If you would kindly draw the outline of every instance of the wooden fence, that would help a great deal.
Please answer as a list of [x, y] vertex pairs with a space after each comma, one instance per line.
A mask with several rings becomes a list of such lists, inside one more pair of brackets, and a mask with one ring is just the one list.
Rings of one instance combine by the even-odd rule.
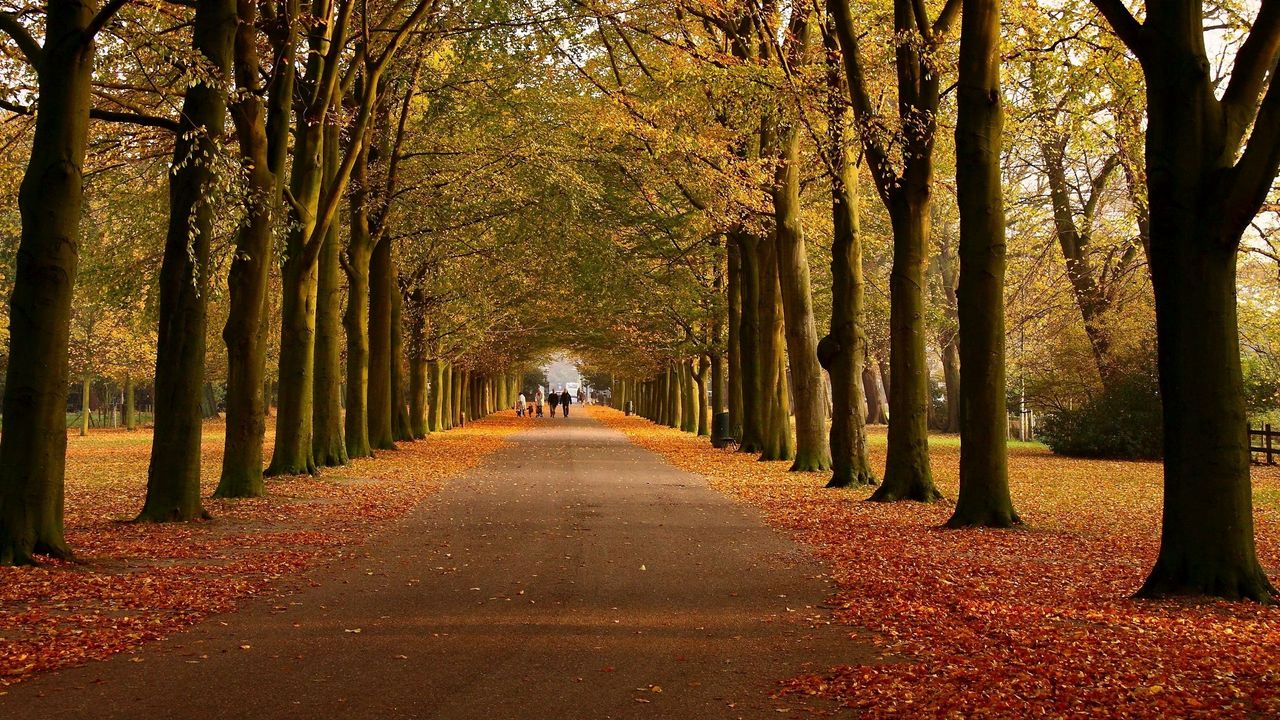
[[[1251, 460], [1269, 465], [1276, 465], [1276, 458], [1280, 453], [1280, 432], [1273, 431], [1271, 424], [1266, 424], [1256, 430], [1252, 425], [1248, 425], [1248, 441]], [[1262, 456], [1262, 460], [1256, 459], [1258, 455]]]

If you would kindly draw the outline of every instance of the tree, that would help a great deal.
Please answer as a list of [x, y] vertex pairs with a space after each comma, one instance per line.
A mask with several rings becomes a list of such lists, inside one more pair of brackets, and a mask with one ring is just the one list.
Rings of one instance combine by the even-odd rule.
[[1010, 501], [1007, 464], [1007, 421], [1004, 337], [1005, 223], [1001, 174], [1002, 101], [1000, 91], [1000, 0], [963, 0], [958, 89], [958, 117], [956, 129], [957, 187], [960, 212], [959, 273], [957, 300], [960, 337], [960, 487], [955, 510], [947, 525], [951, 527], [972, 526], [1007, 527], [1021, 522]]
[[45, 43], [37, 43], [26, 26], [9, 13], [0, 13], [0, 26], [37, 72], [37, 115], [30, 156], [18, 198], [22, 223], [13, 288], [9, 305], [9, 354], [2, 411], [8, 429], [0, 437], [0, 565], [32, 563], [34, 553], [71, 557], [63, 532], [63, 493], [66, 443], [67, 345], [80, 230], [84, 162], [89, 119], [95, 36], [124, 5], [124, 0], [111, 0], [99, 10], [93, 2], [50, 0], [45, 4]]
[[209, 262], [220, 139], [224, 130], [237, 20], [236, 0], [198, 0], [193, 27], [193, 45], [208, 65], [186, 92], [175, 143], [170, 182], [170, 216], [162, 267], [158, 343], [155, 378], [155, 431], [149, 468], [146, 501], [136, 520], [150, 522], [185, 521], [209, 518], [200, 500], [201, 439], [203, 420], [201, 400], [205, 377], [205, 336], [210, 267]]
[[1140, 23], [1119, 0], [1093, 0], [1095, 6], [1142, 65], [1147, 87], [1146, 173], [1151, 229], [1150, 267], [1156, 308], [1158, 369], [1164, 420], [1164, 505], [1159, 556], [1139, 594], [1148, 597], [1189, 593], [1272, 602], [1277, 595], [1258, 562], [1254, 541], [1248, 449], [1244, 432], [1245, 409], [1236, 306], [1236, 257], [1242, 235], [1264, 203], [1280, 165], [1280, 85], [1273, 76], [1280, 47], [1280, 1], [1263, 0], [1250, 32], [1236, 54], [1229, 82], [1218, 97], [1204, 43], [1204, 9], [1201, 0], [1170, 0], [1146, 4], [1146, 19]]

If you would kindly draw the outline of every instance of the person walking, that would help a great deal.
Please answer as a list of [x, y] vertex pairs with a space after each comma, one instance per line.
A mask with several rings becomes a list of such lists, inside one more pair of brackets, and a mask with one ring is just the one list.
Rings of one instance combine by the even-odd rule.
[[557, 406], [560, 400], [560, 395], [554, 391], [552, 391], [549, 396], [550, 416], [555, 418]]
[[517, 417], [524, 417], [526, 412], [527, 406], [526, 397], [522, 391], [518, 396], [516, 404]]
[[564, 417], [568, 417], [569, 413], [569, 406], [572, 402], [572, 397], [566, 388], [561, 394], [559, 400]]
[[539, 385], [534, 395], [534, 405], [537, 417], [542, 417], [543, 415], [544, 391], [541, 385]]

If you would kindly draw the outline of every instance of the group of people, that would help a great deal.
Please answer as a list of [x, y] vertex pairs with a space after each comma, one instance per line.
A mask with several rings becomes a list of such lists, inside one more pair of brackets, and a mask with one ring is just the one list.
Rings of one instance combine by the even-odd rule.
[[539, 386], [533, 396], [532, 401], [528, 400], [522, 391], [518, 396], [515, 409], [519, 417], [544, 417], [544, 404], [549, 405], [549, 415], [555, 418], [557, 407], [560, 408], [564, 417], [569, 417], [569, 407], [573, 401], [573, 397], [567, 390], [562, 388], [558, 391], [553, 391], [544, 396], [543, 388]]

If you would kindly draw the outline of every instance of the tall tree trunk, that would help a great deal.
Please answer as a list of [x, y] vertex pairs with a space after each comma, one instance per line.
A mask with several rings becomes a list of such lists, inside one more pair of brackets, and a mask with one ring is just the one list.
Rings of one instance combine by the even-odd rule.
[[88, 435], [91, 424], [91, 383], [92, 379], [90, 375], [86, 374], [81, 377], [81, 406], [79, 436], [84, 437]]
[[392, 300], [393, 286], [391, 248], [390, 239], [384, 236], [374, 247], [370, 269], [369, 332], [369, 354], [367, 403], [369, 442], [372, 449], [395, 449], [392, 429]]
[[743, 384], [743, 372], [741, 348], [742, 299], [741, 294], [742, 272], [739, 243], [731, 236], [726, 238], [727, 260], [727, 286], [726, 290], [728, 323], [727, 354], [727, 405], [725, 409], [729, 415], [729, 433], [736, 438], [742, 438], [744, 407]]
[[680, 429], [685, 432], [697, 435], [699, 418], [701, 411], [705, 406], [705, 400], [698, 400], [698, 389], [701, 385], [695, 378], [695, 372], [692, 358], [686, 358], [680, 362], [681, 391], [682, 395], [681, 402], [682, 412], [680, 422]]
[[224, 128], [237, 18], [236, 0], [197, 0], [193, 28], [193, 46], [213, 70], [187, 89], [176, 137], [170, 179], [169, 221], [160, 275], [159, 325], [155, 379], [155, 413], [146, 498], [137, 520], [147, 522], [187, 521], [208, 518], [200, 498], [201, 441], [203, 422], [201, 395], [204, 379], [210, 241], [213, 230], [212, 188], [216, 180], [213, 159], [217, 157]]
[[372, 455], [369, 419], [370, 341], [370, 279], [373, 244], [369, 223], [369, 165], [367, 144], [362, 142], [352, 173], [349, 218], [350, 229], [347, 250], [343, 267], [347, 277], [348, 299], [344, 319], [346, 334], [346, 412], [344, 424], [348, 456], [353, 457], [368, 457]]
[[[226, 425], [221, 475], [214, 497], [258, 497], [265, 493], [262, 456], [265, 422], [270, 406], [270, 381], [266, 376], [267, 331], [273, 232], [279, 201], [279, 181], [284, 163], [293, 83], [293, 48], [296, 32], [289, 22], [278, 28], [279, 35], [273, 38], [276, 54], [267, 106], [256, 94], [261, 67], [257, 50], [257, 0], [237, 0], [238, 17], [233, 64], [239, 92], [230, 108], [248, 184], [246, 218], [237, 235], [236, 248], [228, 275], [229, 313], [222, 333], [228, 356]], [[290, 18], [297, 15], [296, 2], [291, 4]]]
[[[312, 448], [316, 466], [343, 466], [349, 459], [343, 434], [342, 383], [342, 302], [343, 286], [340, 262], [340, 236], [338, 223], [329, 223], [328, 234], [319, 252], [316, 313], [315, 364], [313, 384]], [[341, 160], [339, 145], [341, 129], [335, 122], [325, 126], [324, 153], [324, 186], [327, 190], [334, 184]]]
[[795, 454], [791, 471], [821, 471], [831, 468], [831, 458], [825, 424], [826, 404], [822, 374], [817, 355], [817, 337], [814, 318], [809, 266], [800, 215], [799, 130], [792, 125], [784, 130], [781, 144], [782, 152], [775, 179], [773, 195], [776, 236], [776, 253], [781, 302], [785, 321], [785, 337], [795, 403]]
[[414, 438], [409, 417], [404, 368], [405, 356], [403, 338], [402, 308], [403, 296], [398, 286], [396, 266], [393, 256], [391, 268], [391, 301], [390, 372], [392, 415], [392, 435], [394, 441], [412, 441]]
[[943, 373], [946, 417], [941, 419], [939, 426], [943, 432], [953, 433], [960, 432], [961, 425], [960, 414], [961, 401], [960, 397], [962, 366], [958, 334], [947, 337], [947, 341], [940, 349], [940, 356]]
[[0, 565], [32, 563], [34, 552], [68, 559], [72, 554], [64, 539], [63, 509], [68, 381], [68, 345], [73, 287], [77, 269], [83, 183], [82, 171], [86, 147], [94, 46], [88, 31], [96, 8], [93, 2], [47, 0], [45, 45], [37, 63], [39, 95], [30, 157], [18, 195], [22, 227], [9, 313], [10, 333], [3, 402], [4, 433], [0, 434]]
[[960, 270], [957, 300], [960, 335], [960, 374], [961, 443], [959, 495], [948, 527], [1008, 527], [1021, 522], [1011, 502], [1007, 468], [1007, 421], [1004, 336], [1005, 219], [1002, 199], [1001, 148], [1003, 121], [999, 80], [1000, 0], [963, 0], [956, 137], [958, 199], [960, 214]]
[[889, 390], [889, 422], [886, 467], [884, 481], [870, 499], [874, 501], [914, 500], [924, 502], [936, 501], [941, 497], [932, 480], [928, 449], [929, 376], [924, 347], [924, 270], [929, 224], [927, 189], [922, 194], [899, 193], [892, 214], [894, 242], [893, 264], [890, 281], [891, 310], [890, 366], [894, 372]]
[[428, 360], [429, 393], [428, 398], [429, 406], [427, 419], [428, 423], [428, 432], [439, 432], [444, 430], [443, 415], [444, 406], [442, 393], [444, 381], [443, 363], [437, 359]]
[[878, 363], [873, 361], [869, 355], [864, 358], [866, 361], [862, 371], [862, 379], [866, 409], [866, 424], [884, 424], [886, 419], [886, 399], [879, 378], [879, 368]]
[[828, 31], [824, 38], [830, 59], [828, 63], [828, 135], [835, 165], [831, 184], [833, 229], [831, 270], [832, 280], [832, 308], [830, 332], [818, 345], [818, 356], [830, 376], [832, 392], [832, 422], [830, 432], [830, 448], [832, 456], [832, 476], [827, 486], [833, 488], [875, 484], [876, 480], [867, 456], [866, 419], [863, 378], [867, 342], [863, 326], [864, 288], [857, 174], [846, 139], [849, 112], [845, 109], [843, 75], [836, 58], [838, 51], [832, 32]]
[[455, 419], [454, 385], [455, 381], [452, 362], [440, 361], [443, 365], [441, 394], [442, 429], [447, 431], [457, 426]]
[[795, 447], [791, 429], [790, 396], [787, 379], [785, 336], [781, 290], [779, 280], [776, 239], [771, 237], [761, 244], [760, 261], [758, 311], [760, 331], [759, 340], [761, 391], [761, 460], [793, 460]]
[[137, 429], [135, 398], [135, 382], [132, 374], [126, 374], [123, 391], [124, 397], [123, 421], [126, 430], [132, 431]]
[[1146, 79], [1148, 106], [1146, 157], [1151, 229], [1150, 268], [1156, 308], [1157, 358], [1164, 424], [1164, 499], [1160, 549], [1155, 565], [1139, 593], [1145, 596], [1193, 594], [1274, 602], [1277, 593], [1258, 562], [1255, 546], [1245, 411], [1236, 304], [1236, 256], [1242, 236], [1271, 190], [1280, 162], [1280, 86], [1274, 70], [1280, 48], [1280, 5], [1264, 3], [1237, 57], [1229, 83], [1223, 89], [1211, 76], [1203, 35], [1203, 3], [1193, 0], [1147, 3], [1145, 21], [1140, 24], [1119, 3], [1100, 3], [1099, 8], [1141, 61]]
[[312, 433], [316, 304], [318, 288], [318, 264], [306, 251], [306, 245], [313, 232], [322, 187], [324, 119], [300, 113], [297, 120], [290, 191], [300, 207], [288, 233], [281, 277], [282, 290], [278, 401], [275, 444], [267, 475], [313, 474], [317, 471], [312, 450]]
[[712, 410], [709, 402], [707, 385], [714, 364], [706, 353], [699, 356], [698, 365], [694, 378], [696, 387], [698, 415], [696, 429], [698, 436], [709, 437], [711, 433], [710, 429]]
[[766, 387], [764, 380], [761, 336], [763, 327], [760, 314], [761, 277], [762, 273], [761, 246], [766, 241], [747, 231], [735, 232], [732, 241], [737, 245], [740, 268], [739, 290], [741, 310], [738, 335], [742, 404], [741, 431], [739, 452], [759, 454], [763, 447], [763, 430]]

